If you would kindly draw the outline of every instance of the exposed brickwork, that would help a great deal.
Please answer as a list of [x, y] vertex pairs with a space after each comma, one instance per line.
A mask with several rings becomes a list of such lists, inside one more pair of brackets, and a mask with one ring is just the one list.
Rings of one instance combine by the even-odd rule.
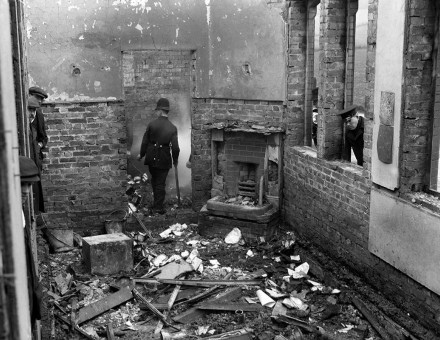
[[274, 102], [262, 101], [235, 100], [219, 99], [198, 99], [192, 98], [192, 152], [193, 156], [192, 179], [193, 200], [194, 208], [198, 210], [211, 198], [210, 194], [212, 186], [212, 164], [211, 133], [212, 125], [216, 123], [224, 123], [230, 127], [237, 125], [250, 127], [253, 125], [263, 126], [267, 128], [272, 127], [283, 128], [284, 105], [278, 101]]
[[[123, 68], [125, 104], [125, 110], [127, 122], [127, 135], [128, 139], [127, 146], [131, 155], [128, 159], [128, 173], [132, 175], [138, 175], [140, 171], [146, 171], [147, 167], [143, 167], [143, 161], [138, 161], [136, 157], [139, 153], [143, 134], [148, 123], [157, 117], [155, 110], [157, 101], [161, 96], [170, 99], [170, 119], [178, 126], [178, 130], [181, 153], [179, 158], [181, 164], [185, 164], [190, 152], [190, 144], [189, 140], [191, 119], [189, 110], [191, 82], [190, 74], [193, 53], [189, 50], [154, 49], [156, 50], [123, 51]], [[186, 167], [180, 167], [180, 175], [189, 178]], [[170, 187], [174, 181], [170, 175], [168, 179]], [[181, 185], [190, 184], [181, 181]]]
[[299, 0], [295, 0], [289, 2], [289, 13], [288, 17], [289, 31], [288, 61], [287, 74], [287, 99], [286, 122], [287, 126], [286, 139], [286, 143], [290, 145], [301, 145], [304, 143], [305, 109], [306, 95], [305, 97], [306, 83], [306, 70], [307, 48], [307, 6], [305, 1]]
[[129, 51], [123, 53], [124, 77], [124, 93], [125, 97], [127, 114], [133, 122], [140, 121], [148, 121], [156, 117], [154, 111], [157, 100], [161, 96], [170, 98], [180, 92], [189, 90], [190, 75], [191, 51], [187, 50], [158, 50]]
[[348, 8], [347, 9], [348, 18], [347, 16], [347, 32], [348, 30], [347, 39], [346, 64], [346, 71], [345, 94], [345, 105], [348, 106], [353, 104], [354, 92], [354, 84], [355, 62], [355, 53], [356, 23], [356, 15], [358, 8], [358, 0], [350, 0], [347, 4]]
[[54, 217], [51, 221], [84, 229], [102, 227], [107, 213], [114, 209], [124, 207], [125, 198], [126, 162], [126, 129], [124, 108], [121, 103], [80, 103], [48, 104], [44, 109], [45, 118], [49, 140], [48, 145], [48, 151], [44, 160], [42, 179], [47, 211]]
[[304, 109], [305, 113], [304, 130], [304, 145], [312, 146], [312, 117], [313, 101], [312, 90], [317, 86], [316, 81], [316, 75], [314, 74], [315, 60], [315, 20], [317, 12], [317, 6], [313, 6], [308, 9], [307, 20], [307, 42], [306, 79], [305, 104]]
[[433, 48], [436, 29], [435, 28], [435, 1], [425, 0], [410, 0], [409, 5], [409, 13], [407, 25], [408, 29], [407, 48], [405, 55], [405, 80], [403, 93], [405, 99], [401, 135], [402, 150], [401, 157], [401, 191], [420, 191], [426, 183], [430, 156], [430, 136], [432, 121], [432, 110], [434, 97], [433, 92]]
[[263, 134], [249, 133], [238, 133], [230, 132], [226, 134], [224, 143], [225, 145], [225, 151], [226, 175], [224, 179], [227, 193], [232, 196], [238, 194], [237, 190], [237, 181], [239, 178], [240, 164], [245, 163], [255, 164], [256, 168], [256, 171], [254, 180], [258, 183], [259, 178], [263, 175], [264, 169], [264, 161], [266, 146], [266, 138]]
[[320, 36], [320, 68], [319, 101], [320, 114], [318, 117], [318, 156], [327, 159], [340, 159], [342, 148], [342, 129], [341, 118], [337, 115], [337, 111], [344, 108], [345, 94], [346, 40], [346, 35], [347, 5], [345, 0], [322, 0], [321, 5]]
[[420, 320], [425, 327], [440, 331], [440, 327], [435, 318], [440, 315], [440, 297], [431, 292], [390, 265], [371, 254], [368, 250], [369, 202], [371, 182], [362, 175], [362, 170], [357, 167], [335, 161], [332, 162], [317, 158], [309, 148], [287, 146], [285, 150], [284, 195], [284, 219], [293, 229], [325, 250], [327, 254], [334, 256], [360, 273], [371, 284], [384, 293], [385, 296], [398, 304]]

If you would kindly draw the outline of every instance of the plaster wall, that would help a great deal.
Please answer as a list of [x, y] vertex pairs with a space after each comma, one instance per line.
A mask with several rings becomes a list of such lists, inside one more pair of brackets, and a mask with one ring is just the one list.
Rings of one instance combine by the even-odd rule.
[[71, 1], [61, 0], [50, 2], [42, 0], [26, 0], [26, 20], [29, 49], [29, 69], [31, 82], [47, 90], [50, 96], [48, 101], [61, 100], [119, 99], [123, 97], [122, 90], [121, 51], [169, 48], [197, 50], [196, 75], [197, 87], [196, 96], [205, 97], [284, 100], [285, 93], [284, 76], [285, 63], [283, 1], [268, 3], [262, 0], [188, 0], [175, 2], [140, 0], [114, 0], [110, 1], [96, 0]]
[[[399, 166], [400, 126], [401, 122], [400, 113], [402, 109], [403, 59], [404, 52], [405, 14], [406, 0], [397, 0], [393, 1], [380, 1], [378, 5], [377, 38], [376, 64], [374, 98], [374, 120], [373, 135], [372, 158], [372, 181], [389, 189], [393, 190], [399, 186]], [[394, 119], [391, 124], [393, 131], [392, 161], [389, 165], [382, 162], [378, 159], [377, 143], [379, 130], [381, 106], [381, 99], [383, 92], [389, 92], [394, 93]]]
[[437, 266], [440, 261], [440, 250], [438, 246], [440, 242], [440, 235], [438, 226], [439, 216], [384, 192], [373, 188], [371, 192], [371, 199], [369, 237], [369, 250], [373, 253], [419, 282], [434, 292], [440, 295], [440, 273]]

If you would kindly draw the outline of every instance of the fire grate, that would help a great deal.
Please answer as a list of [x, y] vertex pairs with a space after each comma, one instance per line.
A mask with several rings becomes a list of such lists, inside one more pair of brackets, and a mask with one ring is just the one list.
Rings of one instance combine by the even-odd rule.
[[256, 195], [256, 182], [254, 181], [249, 180], [245, 182], [238, 181], [238, 195], [250, 197], [255, 197]]

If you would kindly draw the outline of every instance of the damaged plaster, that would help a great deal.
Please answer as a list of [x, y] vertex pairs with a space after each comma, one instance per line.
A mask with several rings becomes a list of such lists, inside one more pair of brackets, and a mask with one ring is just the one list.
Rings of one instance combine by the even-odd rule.
[[[197, 67], [196, 72], [197, 92], [200, 97], [228, 97], [240, 99], [284, 99], [284, 87], [281, 80], [284, 76], [285, 48], [283, 44], [284, 20], [281, 14], [284, 3], [269, 4], [261, 0], [196, 0], [168, 3], [165, 7], [161, 1], [141, 0], [114, 0], [110, 2], [87, 0], [73, 4], [69, 1], [59, 0], [49, 7], [44, 0], [27, 1], [26, 26], [29, 45], [29, 72], [37, 85], [47, 90], [51, 101], [63, 100], [109, 98], [123, 98], [122, 83], [121, 51], [145, 49], [189, 49], [197, 51]], [[253, 71], [251, 76], [243, 74], [244, 62], [250, 62]], [[81, 65], [81, 74], [73, 77], [71, 69], [72, 64]], [[96, 81], [100, 83], [99, 92], [93, 85]], [[46, 72], [55, 66], [56, 73]], [[89, 60], [86, 65], [82, 60]]]

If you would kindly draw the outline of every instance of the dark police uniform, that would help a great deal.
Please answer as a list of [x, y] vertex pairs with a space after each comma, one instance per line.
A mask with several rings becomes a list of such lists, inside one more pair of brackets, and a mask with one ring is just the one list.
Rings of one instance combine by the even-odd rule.
[[363, 139], [364, 131], [364, 119], [362, 116], [358, 116], [358, 122], [357, 127], [353, 130], [348, 130], [347, 128], [345, 142], [346, 151], [346, 155], [351, 155], [351, 147], [357, 160], [357, 164], [363, 166], [363, 160], [364, 138]]
[[163, 213], [164, 211], [163, 205], [165, 198], [165, 184], [168, 173], [173, 164], [177, 164], [178, 158], [180, 151], [178, 143], [177, 129], [175, 125], [170, 122], [167, 117], [162, 116], [149, 123], [143, 137], [140, 154], [141, 158], [145, 156], [145, 160], [144, 164], [149, 166], [154, 198], [153, 211]]

